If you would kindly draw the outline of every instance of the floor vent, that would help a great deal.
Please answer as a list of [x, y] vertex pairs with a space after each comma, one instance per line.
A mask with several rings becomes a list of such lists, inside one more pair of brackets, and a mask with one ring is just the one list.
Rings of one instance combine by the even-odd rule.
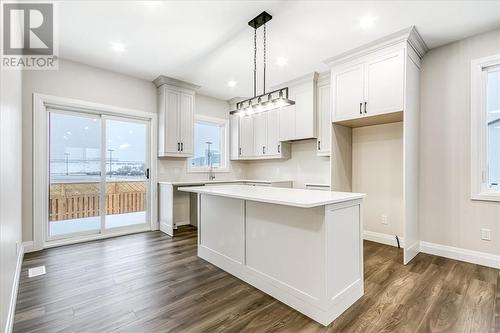
[[31, 268], [28, 270], [28, 277], [30, 278], [46, 274], [46, 270], [45, 266], [41, 266], [37, 267]]

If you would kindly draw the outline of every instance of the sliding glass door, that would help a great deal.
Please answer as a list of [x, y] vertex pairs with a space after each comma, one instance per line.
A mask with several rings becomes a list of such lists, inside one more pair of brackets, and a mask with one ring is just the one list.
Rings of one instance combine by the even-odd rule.
[[133, 121], [114, 118], [105, 120], [106, 142], [106, 192], [106, 205], [105, 228], [109, 229], [126, 228], [131, 226], [144, 225], [147, 220], [147, 190], [149, 186], [148, 173], [148, 151], [147, 139], [148, 135], [147, 122]]
[[149, 201], [150, 185], [149, 177], [150, 145], [150, 125], [148, 121], [86, 113], [49, 110], [49, 210], [47, 226], [47, 240], [86, 236], [117, 232], [125, 233], [150, 226], [150, 205]]
[[63, 238], [74, 235], [99, 233], [101, 229], [101, 147], [102, 126], [100, 116], [62, 112], [49, 112], [49, 201], [48, 234], [49, 238]]

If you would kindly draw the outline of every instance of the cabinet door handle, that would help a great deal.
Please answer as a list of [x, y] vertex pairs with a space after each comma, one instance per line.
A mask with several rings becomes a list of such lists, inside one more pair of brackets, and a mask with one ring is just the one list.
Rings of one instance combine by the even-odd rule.
[[360, 102], [359, 105], [359, 112], [361, 116], [362, 114], [362, 104], [364, 104]]
[[240, 146], [239, 150], [239, 154], [240, 156], [242, 152], [242, 148]]
[[183, 151], [183, 142], [181, 142], [181, 151]]
[[265, 146], [263, 146], [262, 149], [262, 153], [265, 154]]
[[319, 139], [318, 141], [318, 145], [317, 143], [318, 149], [319, 150], [321, 150], [321, 143], [320, 145], [321, 141]]
[[177, 145], [178, 147], [177, 151], [180, 151], [180, 144], [179, 141]]
[[278, 153], [280, 153], [280, 149], [281, 145], [279, 143], [278, 148]]
[[364, 112], [366, 115], [367, 111], [367, 103], [365, 100], [364, 105]]

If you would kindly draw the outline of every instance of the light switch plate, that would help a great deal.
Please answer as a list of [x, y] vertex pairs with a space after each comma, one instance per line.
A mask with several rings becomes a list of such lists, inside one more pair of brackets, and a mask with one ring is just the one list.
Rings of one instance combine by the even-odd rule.
[[46, 270], [45, 266], [37, 266], [39, 267], [30, 268], [28, 271], [28, 277], [30, 278], [46, 274]]

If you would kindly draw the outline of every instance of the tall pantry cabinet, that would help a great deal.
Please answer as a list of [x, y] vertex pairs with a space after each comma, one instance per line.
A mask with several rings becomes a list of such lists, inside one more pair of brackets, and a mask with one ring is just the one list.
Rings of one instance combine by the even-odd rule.
[[[419, 168], [418, 164], [419, 144], [419, 83], [421, 60], [427, 50], [426, 45], [414, 27], [411, 27], [374, 42], [326, 60], [331, 69], [330, 87], [332, 111], [332, 151], [350, 152], [352, 148], [352, 128], [399, 122], [403, 122], [402, 144], [403, 168], [402, 174], [395, 174], [390, 177], [402, 177], [403, 188], [401, 189], [402, 215], [397, 219], [403, 221], [404, 238], [404, 263], [407, 263], [419, 253], [418, 203], [418, 182]], [[331, 162], [332, 170], [349, 170], [345, 173], [350, 176], [352, 165], [352, 155], [343, 154], [343, 158], [332, 155]], [[335, 180], [332, 175], [332, 187], [336, 190], [356, 191], [360, 189], [352, 188], [352, 182], [343, 185], [344, 188], [335, 188]], [[365, 216], [369, 216], [369, 212], [365, 212]], [[368, 201], [371, 194], [367, 193]]]

